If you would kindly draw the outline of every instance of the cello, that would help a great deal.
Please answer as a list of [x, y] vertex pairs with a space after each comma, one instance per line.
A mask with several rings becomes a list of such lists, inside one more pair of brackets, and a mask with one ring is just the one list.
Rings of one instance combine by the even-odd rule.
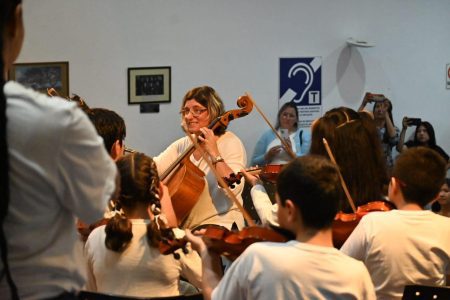
[[[190, 157], [196, 149], [194, 144], [191, 144], [160, 176], [161, 181], [168, 187], [178, 226], [182, 223], [196, 203], [205, 186], [205, 182], [204, 178], [205, 174], [190, 161]], [[207, 128], [215, 131], [220, 128], [226, 128], [231, 121], [238, 118], [243, 117], [249, 114], [253, 108], [253, 104], [249, 99], [248, 94], [238, 98], [237, 105], [241, 108], [228, 111], [214, 120]]]
[[338, 212], [332, 224], [332, 229], [333, 245], [339, 249], [344, 243], [359, 223], [360, 220], [368, 213], [376, 211], [387, 211], [395, 209], [395, 204], [382, 200], [376, 201], [372, 201], [366, 204], [356, 207], [341, 173], [337, 163], [326, 139], [322, 140], [328, 155], [333, 164], [337, 167], [338, 173], [342, 187], [353, 212], [351, 213]]

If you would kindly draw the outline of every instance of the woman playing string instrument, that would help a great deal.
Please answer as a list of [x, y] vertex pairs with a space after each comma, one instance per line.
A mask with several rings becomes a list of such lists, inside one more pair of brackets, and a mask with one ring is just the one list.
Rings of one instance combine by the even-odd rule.
[[[190, 134], [197, 135], [201, 147], [210, 156], [217, 171], [223, 177], [227, 177], [231, 174], [237, 172], [246, 165], [246, 153], [243, 144], [235, 134], [221, 127], [214, 131], [208, 128], [210, 123], [225, 112], [223, 102], [213, 88], [206, 86], [201, 86], [188, 91], [183, 100], [180, 113], [182, 120]], [[225, 192], [220, 186], [198, 150], [196, 150], [187, 158], [205, 174], [205, 184], [196, 203], [188, 215], [180, 224], [181, 228], [194, 228], [203, 224], [217, 224], [222, 225], [230, 229], [234, 223], [241, 229], [245, 223], [242, 214], [231, 200], [227, 197]], [[191, 141], [186, 136], [174, 142], [163, 152], [154, 158], [160, 173], [164, 172], [186, 149], [192, 146]], [[233, 192], [242, 202], [241, 194], [243, 183], [234, 185]]]
[[[358, 113], [349, 108], [339, 107], [329, 111], [322, 117], [314, 121], [312, 128], [312, 140], [310, 153], [328, 157], [323, 141], [323, 137], [327, 140], [332, 152], [341, 171], [344, 180], [348, 187], [351, 196], [357, 206], [363, 205], [373, 201], [381, 200], [385, 197], [382, 192], [383, 186], [387, 180], [387, 175], [379, 138], [372, 120], [368, 118], [362, 113]], [[249, 182], [256, 186], [251, 191], [254, 203], [259, 203], [260, 209], [256, 211], [264, 222], [276, 223], [276, 205], [271, 206], [264, 189], [252, 175], [246, 173]], [[350, 205], [346, 200], [341, 208], [345, 212], [353, 212]]]
[[[383, 191], [383, 187], [388, 181], [385, 161], [382, 154], [381, 145], [373, 120], [365, 117], [364, 112], [358, 113], [349, 108], [344, 107], [340, 107], [330, 110], [313, 124], [312, 135], [312, 141], [310, 153], [322, 155], [328, 157], [327, 153], [322, 140], [324, 138], [327, 140], [332, 152], [341, 171], [342, 175], [356, 206], [364, 205], [372, 201], [384, 199]], [[343, 211], [350, 212], [351, 210], [349, 203], [343, 202]]]

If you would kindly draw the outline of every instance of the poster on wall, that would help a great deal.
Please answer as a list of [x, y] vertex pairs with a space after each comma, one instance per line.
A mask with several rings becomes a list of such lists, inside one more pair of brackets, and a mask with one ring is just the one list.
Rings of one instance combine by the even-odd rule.
[[299, 127], [309, 127], [314, 119], [321, 117], [322, 113], [322, 99], [321, 94], [322, 84], [321, 71], [322, 61], [321, 57], [305, 57], [301, 58], [280, 58], [280, 73], [279, 108], [285, 103], [292, 101], [297, 105], [299, 116]]
[[446, 88], [449, 89], [450, 89], [450, 64], [447, 64], [446, 71]]

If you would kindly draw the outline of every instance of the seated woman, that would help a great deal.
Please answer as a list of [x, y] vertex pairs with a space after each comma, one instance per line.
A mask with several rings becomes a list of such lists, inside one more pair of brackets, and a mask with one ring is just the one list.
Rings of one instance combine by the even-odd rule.
[[[277, 121], [275, 128], [290, 146], [292, 151], [298, 156], [304, 155], [309, 151], [310, 141], [310, 135], [309, 130], [300, 129], [298, 125], [299, 120], [297, 106], [292, 102], [288, 102], [283, 105], [278, 112]], [[261, 136], [256, 145], [251, 161], [251, 165], [282, 164], [289, 162], [292, 158], [289, 154], [283, 147], [280, 141], [271, 129], [269, 129]]]
[[404, 144], [405, 136], [408, 127], [413, 125], [410, 118], [404, 116], [402, 123], [402, 129], [399, 141], [397, 145], [397, 151], [401, 153], [403, 150], [410, 148], [420, 146], [428, 147], [438, 152], [444, 159], [447, 163], [447, 169], [450, 169], [450, 163], [449, 156], [441, 147], [437, 145], [435, 136], [435, 132], [433, 126], [429, 122], [425, 121], [421, 121], [416, 127], [413, 140], [410, 140], [405, 143]]
[[198, 254], [192, 251], [185, 255], [180, 252], [180, 259], [176, 260], [173, 255], [163, 255], [159, 253], [158, 246], [162, 231], [166, 224], [165, 215], [160, 213], [162, 204], [171, 203], [167, 188], [160, 183], [156, 166], [153, 159], [141, 153], [134, 153], [121, 157], [117, 162], [118, 169], [121, 176], [121, 189], [118, 201], [125, 215], [117, 215], [110, 219], [107, 224], [96, 228], [89, 236], [85, 246], [85, 250], [88, 266], [88, 279], [87, 290], [96, 292], [119, 295], [149, 297], [175, 296], [180, 294], [180, 276], [184, 277], [194, 285], [200, 288], [201, 280], [201, 262]]

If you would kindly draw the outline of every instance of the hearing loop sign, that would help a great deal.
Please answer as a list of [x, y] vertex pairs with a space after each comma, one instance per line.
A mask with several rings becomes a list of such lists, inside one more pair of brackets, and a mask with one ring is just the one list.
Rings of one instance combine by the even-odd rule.
[[313, 120], [321, 116], [322, 107], [321, 90], [321, 69], [322, 61], [321, 57], [306, 57], [304, 58], [280, 58], [280, 83], [279, 106], [281, 107], [284, 103], [291, 102], [295, 103], [299, 112], [299, 123], [300, 127], [309, 127]]

